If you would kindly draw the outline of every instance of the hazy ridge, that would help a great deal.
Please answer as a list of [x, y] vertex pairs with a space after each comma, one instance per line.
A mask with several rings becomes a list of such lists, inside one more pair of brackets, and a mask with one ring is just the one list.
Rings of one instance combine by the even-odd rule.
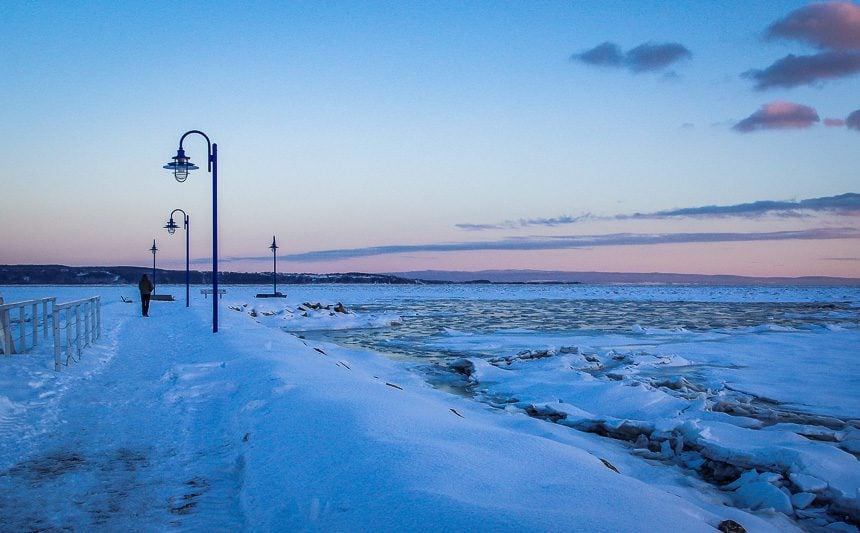
[[425, 270], [427, 271], [394, 272], [388, 273], [394, 276], [410, 279], [417, 279], [431, 281], [462, 282], [475, 282], [482, 281], [494, 283], [581, 283], [682, 284], [719, 285], [805, 285], [860, 286], [860, 278], [845, 278], [821, 276], [791, 277], [752, 277], [732, 275], [709, 275], [674, 273], [574, 272], [530, 270], [487, 270], [474, 272]]
[[[674, 273], [575, 272], [528, 270], [487, 270], [474, 272], [426, 270], [422, 271], [380, 273], [364, 273], [356, 272], [317, 274], [311, 273], [277, 273], [277, 283], [288, 285], [293, 284], [334, 283], [380, 284], [452, 283], [571, 283], [594, 284], [675, 284], [752, 286], [757, 285], [828, 286], [860, 286], [860, 278], [845, 278], [821, 276], [791, 277], [753, 277], [730, 275], [709, 275]], [[89, 266], [41, 265], [0, 265], [0, 285], [32, 284], [95, 285], [136, 284], [142, 273], [152, 273], [152, 268], [137, 266]], [[221, 271], [219, 275], [220, 283], [265, 285], [272, 282], [272, 272], [258, 272], [254, 273]], [[185, 270], [155, 269], [156, 283], [181, 284], [185, 282]], [[194, 270], [190, 274], [191, 284], [211, 284], [211, 272]]]

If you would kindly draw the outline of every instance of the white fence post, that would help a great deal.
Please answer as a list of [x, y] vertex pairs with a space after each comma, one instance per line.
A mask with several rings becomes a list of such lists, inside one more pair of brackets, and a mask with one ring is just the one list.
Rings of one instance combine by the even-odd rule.
[[67, 364], [68, 362], [68, 358], [72, 352], [72, 335], [70, 327], [71, 319], [71, 308], [66, 306], [65, 310], [66, 338], [66, 342]]
[[91, 341], [90, 320], [90, 310], [93, 302], [89, 301], [83, 304], [84, 324], [85, 348], [89, 346]]
[[8, 325], [8, 313], [3, 305], [5, 300], [0, 296], [0, 347], [2, 347], [4, 355], [10, 355], [12, 352], [12, 340]]
[[55, 372], [60, 370], [61, 342], [61, 337], [59, 325], [60, 311], [55, 305], [52, 310], [52, 323], [54, 347], [55, 363]]
[[93, 339], [94, 341], [98, 339], [98, 327], [97, 322], [98, 318], [97, 317], [98, 309], [100, 306], [100, 297], [95, 297], [93, 301], [92, 314], [92, 323], [91, 321], [93, 332]]
[[11, 310], [8, 309], [3, 311], [2, 317], [5, 336], [7, 342], [8, 354], [15, 354], [16, 350], [14, 340], [13, 328], [12, 327]]
[[[4, 311], [0, 308], [0, 348], [3, 351], [4, 355], [8, 355], [8, 349], [6, 346], [6, 333], [4, 325]], [[2, 306], [4, 302], [3, 296], [0, 296], [0, 306]]]
[[81, 305], [83, 305], [79, 303], [74, 306], [75, 312], [75, 321], [76, 339], [75, 337], [76, 345], [76, 353], [80, 361], [82, 351], [81, 342]]
[[26, 338], [25, 315], [25, 309], [23, 305], [19, 309], [19, 326], [20, 342], [19, 349], [22, 353], [26, 351]]
[[38, 310], [37, 303], [33, 303], [31, 310], [32, 317], [33, 343], [34, 348], [38, 344]]
[[48, 316], [49, 318], [48, 309], [48, 302], [54, 299], [52, 298], [46, 298], [42, 300], [43, 331], [43, 335], [47, 340], [48, 334]]

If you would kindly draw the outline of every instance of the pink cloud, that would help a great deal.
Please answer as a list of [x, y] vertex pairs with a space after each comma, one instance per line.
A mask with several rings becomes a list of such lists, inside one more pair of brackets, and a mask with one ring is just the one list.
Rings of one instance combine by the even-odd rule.
[[831, 1], [822, 3], [815, 3], [798, 9], [792, 12], [784, 18], [776, 22], [769, 27], [766, 34], [770, 38], [784, 38], [804, 41], [820, 48], [837, 50], [860, 49], [860, 6], [850, 2]]
[[746, 133], [758, 130], [771, 129], [806, 129], [821, 120], [814, 108], [786, 101], [776, 101], [769, 104], [763, 105], [761, 109], [736, 124], [733, 129], [742, 133]]
[[839, 119], [830, 118], [826, 118], [822, 121], [824, 125], [830, 127], [844, 127], [845, 125], [845, 120]]
[[744, 73], [744, 77], [750, 78], [756, 81], [756, 89], [761, 90], [777, 87], [791, 88], [797, 86], [813, 84], [820, 81], [850, 76], [860, 72], [860, 52], [851, 52], [839, 51], [835, 52], [824, 52], [812, 55], [798, 56], [790, 54], [778, 60], [768, 67], [761, 70], [754, 69]]

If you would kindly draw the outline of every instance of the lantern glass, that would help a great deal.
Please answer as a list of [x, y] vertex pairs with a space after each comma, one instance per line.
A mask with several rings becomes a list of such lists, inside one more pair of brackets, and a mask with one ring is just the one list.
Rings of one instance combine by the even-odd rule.
[[186, 156], [184, 150], [181, 148], [177, 150], [177, 155], [172, 158], [174, 160], [163, 166], [164, 169], [172, 170], [175, 178], [179, 183], [186, 181], [189, 171], [198, 169], [199, 167], [190, 162], [190, 158]]

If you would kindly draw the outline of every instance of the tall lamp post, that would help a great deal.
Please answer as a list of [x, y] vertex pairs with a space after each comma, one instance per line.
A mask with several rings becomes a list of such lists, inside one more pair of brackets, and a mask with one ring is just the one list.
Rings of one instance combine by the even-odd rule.
[[218, 333], [218, 302], [219, 298], [218, 287], [218, 263], [217, 240], [217, 144], [211, 142], [206, 134], [198, 130], [190, 130], [181, 136], [176, 156], [172, 157], [173, 161], [164, 166], [165, 169], [172, 170], [176, 180], [181, 183], [187, 179], [189, 171], [200, 168], [190, 162], [190, 158], [186, 156], [183, 147], [183, 142], [189, 134], [199, 134], [207, 140], [207, 171], [212, 174], [212, 183], [213, 221], [212, 226], [213, 244], [212, 261], [213, 259], [212, 276], [213, 302], [213, 333]]
[[185, 277], [186, 289], [186, 307], [189, 307], [190, 295], [190, 272], [189, 249], [189, 216], [181, 209], [175, 209], [171, 212], [168, 223], [163, 227], [167, 229], [169, 234], [173, 235], [179, 227], [174, 220], [173, 216], [177, 211], [183, 213], [184, 224], [183, 224], [186, 236], [186, 273]]
[[151, 248], [150, 248], [153, 258], [152, 276], [152, 280], [153, 286], [155, 283], [156, 261], [156, 254], [158, 250], [156, 246], [156, 242], [153, 238], [153, 243]]
[[279, 248], [276, 243], [275, 236], [273, 236], [273, 241], [269, 248], [272, 250], [273, 256], [273, 295], [277, 295], [277, 284], [276, 279], [277, 274], [276, 261], [276, 250]]

